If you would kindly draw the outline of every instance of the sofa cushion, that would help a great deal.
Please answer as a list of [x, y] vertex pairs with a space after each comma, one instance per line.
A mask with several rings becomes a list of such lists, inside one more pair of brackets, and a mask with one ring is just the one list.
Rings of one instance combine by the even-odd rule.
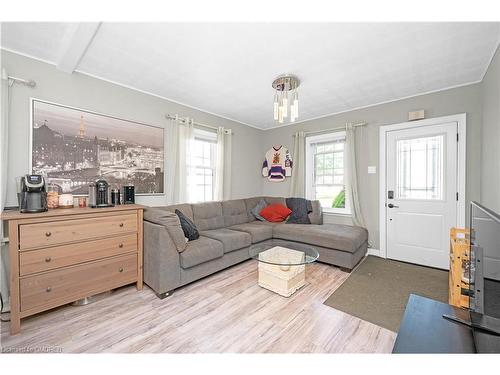
[[192, 208], [193, 212], [194, 222], [197, 227], [199, 231], [216, 229], [224, 227], [224, 220], [222, 212], [222, 207], [221, 202], [205, 202], [203, 203], [192, 204]]
[[224, 219], [224, 226], [226, 227], [239, 224], [248, 223], [248, 217], [245, 202], [242, 198], [238, 200], [233, 200], [225, 201], [221, 202], [222, 206], [222, 210]]
[[272, 227], [278, 225], [282, 225], [285, 223], [283, 222], [274, 222], [276, 223], [265, 221], [254, 221], [256, 222], [251, 223], [257, 225], [270, 226]]
[[159, 208], [167, 210], [174, 213], [177, 208], [180, 211], [191, 220], [193, 220], [193, 216], [192, 205], [190, 204], [175, 204], [177, 205], [173, 205], [162, 207]]
[[241, 224], [229, 227], [228, 229], [249, 233], [252, 239], [252, 243], [256, 243], [267, 240], [272, 238], [273, 231], [272, 229], [272, 225], [260, 225], [256, 222]]
[[272, 204], [280, 204], [286, 207], [286, 201], [284, 197], [264, 197], [264, 199], [269, 205]]
[[180, 210], [176, 209], [175, 213], [179, 218], [180, 223], [185, 237], [189, 241], [195, 240], [199, 238], [199, 233], [195, 225], [187, 216], [183, 214]]
[[224, 251], [222, 243], [216, 240], [211, 239], [206, 237], [200, 236], [200, 238], [196, 240], [188, 242], [186, 248], [180, 255], [180, 260], [182, 268], [186, 269], [221, 257], [224, 255]]
[[287, 218], [292, 212], [290, 209], [283, 205], [279, 204], [271, 204], [266, 207], [260, 211], [260, 215], [270, 222], [281, 222], [287, 219]]
[[281, 239], [305, 243], [318, 246], [345, 251], [353, 253], [363, 244], [368, 240], [368, 232], [365, 228], [354, 226], [334, 224], [315, 225], [299, 224], [290, 224], [288, 225], [277, 225], [273, 227], [273, 238]]
[[225, 228], [220, 228], [222, 229], [217, 229], [205, 231], [201, 231], [201, 235], [221, 242], [223, 245], [224, 253], [228, 253], [235, 250], [250, 246], [252, 241], [250, 234]]

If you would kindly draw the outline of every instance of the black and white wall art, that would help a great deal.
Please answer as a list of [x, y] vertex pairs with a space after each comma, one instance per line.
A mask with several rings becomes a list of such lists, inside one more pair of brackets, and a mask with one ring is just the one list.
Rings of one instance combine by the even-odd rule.
[[77, 194], [88, 194], [88, 184], [99, 178], [104, 178], [110, 185], [119, 188], [126, 184], [133, 184], [137, 194], [164, 194], [164, 129], [159, 127], [100, 114], [85, 110], [47, 102], [32, 98], [31, 151], [31, 173], [44, 175], [48, 183], [57, 184], [66, 192]]

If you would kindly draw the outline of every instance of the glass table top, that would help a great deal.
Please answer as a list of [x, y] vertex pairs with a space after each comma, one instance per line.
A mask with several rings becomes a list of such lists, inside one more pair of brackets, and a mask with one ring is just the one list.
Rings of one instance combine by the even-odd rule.
[[281, 242], [274, 242], [269, 244], [257, 244], [250, 247], [249, 252], [250, 257], [264, 263], [276, 265], [288, 266], [301, 265], [312, 263], [318, 259], [319, 255], [318, 251], [312, 247], [307, 245], [295, 243]]

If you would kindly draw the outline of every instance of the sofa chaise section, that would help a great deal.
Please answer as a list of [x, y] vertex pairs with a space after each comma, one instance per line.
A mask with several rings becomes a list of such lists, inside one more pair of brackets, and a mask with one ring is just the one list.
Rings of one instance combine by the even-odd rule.
[[367, 250], [368, 240], [368, 232], [365, 228], [354, 226], [335, 224], [312, 225], [294, 224], [286, 224], [273, 227], [273, 238], [306, 244], [315, 247], [320, 255], [318, 260], [322, 262], [336, 265], [349, 270], [353, 268], [365, 254]]

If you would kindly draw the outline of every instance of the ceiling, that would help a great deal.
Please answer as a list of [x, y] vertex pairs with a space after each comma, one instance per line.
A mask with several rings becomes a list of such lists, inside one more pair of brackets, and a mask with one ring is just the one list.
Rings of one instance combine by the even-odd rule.
[[263, 129], [277, 126], [272, 119], [273, 79], [283, 73], [293, 73], [300, 78], [300, 121], [456, 86], [480, 81], [499, 43], [500, 23], [230, 23], [103, 23], [98, 24], [56, 23], [2, 23], [2, 48], [50, 62], [67, 72], [77, 71], [151, 93], [208, 112]]

